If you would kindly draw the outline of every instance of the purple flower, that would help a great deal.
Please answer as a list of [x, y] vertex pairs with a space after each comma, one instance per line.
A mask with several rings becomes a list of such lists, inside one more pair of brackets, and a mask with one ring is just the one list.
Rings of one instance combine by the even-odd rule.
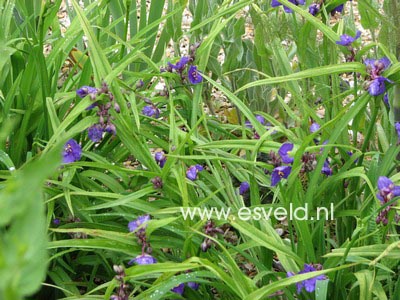
[[371, 96], [376, 96], [380, 95], [384, 93], [386, 89], [385, 85], [385, 81], [392, 83], [392, 81], [382, 76], [381, 77], [381, 73], [389, 67], [391, 63], [387, 56], [380, 59], [367, 59], [363, 62], [366, 66], [366, 70], [369, 75], [369, 81], [366, 87]]
[[100, 141], [102, 138], [103, 133], [103, 129], [101, 125], [97, 124], [96, 124], [92, 126], [88, 129], [88, 136], [91, 141], [95, 142], [95, 143]]
[[183, 56], [175, 65], [169, 62], [168, 61], [168, 66], [172, 69], [170, 70], [174, 69], [178, 71], [182, 72], [183, 70], [186, 66], [189, 61], [189, 57]]
[[380, 76], [381, 73], [389, 67], [391, 63], [389, 59], [387, 57], [383, 57], [380, 59], [365, 59], [364, 62], [367, 68], [367, 71], [370, 75], [372, 79], [374, 79]]
[[98, 105], [97, 102], [94, 102], [94, 103], [88, 106], [85, 110], [90, 110], [97, 106]]
[[320, 9], [320, 5], [318, 3], [314, 3], [310, 5], [309, 8], [309, 13], [313, 15], [314, 16], [318, 13]]
[[393, 182], [387, 177], [383, 176], [378, 177], [378, 190], [377, 197], [380, 201], [385, 203], [389, 201], [393, 198], [399, 196], [400, 196], [400, 186], [395, 186]]
[[160, 114], [160, 110], [154, 105], [145, 105], [142, 110], [142, 114], [149, 117], [159, 118]]
[[196, 180], [198, 176], [198, 172], [203, 170], [203, 167], [200, 165], [196, 165], [188, 168], [186, 172], [186, 176], [189, 180], [194, 181]]
[[[132, 232], [136, 231], [136, 229], [150, 220], [150, 216], [148, 215], [142, 215], [144, 216], [139, 216], [137, 219], [132, 221], [128, 223], [128, 228], [130, 232]], [[144, 227], [144, 228], [147, 227], [147, 223]]]
[[274, 168], [274, 169], [271, 175], [271, 186], [275, 186], [276, 185], [280, 182], [282, 178], [286, 178], [285, 179], [290, 175], [291, 171], [291, 166], [281, 166]]
[[187, 282], [187, 286], [192, 289], [197, 291], [199, 288], [199, 284], [195, 282]]
[[264, 117], [260, 115], [256, 115], [256, 118], [259, 122], [260, 123], [263, 125], [265, 124], [265, 118]]
[[[316, 281], [319, 280], [325, 280], [327, 277], [324, 275], [319, 275], [312, 278], [296, 283], [297, 288], [297, 292], [299, 295], [304, 287], [306, 291], [310, 293], [314, 291], [316, 286]], [[304, 264], [304, 269], [299, 272], [298, 274], [305, 274], [311, 272], [317, 271], [323, 268], [319, 265], [317, 270], [312, 264]], [[296, 275], [292, 272], [288, 272], [287, 275], [289, 277]]]
[[105, 128], [104, 131], [105, 131], [114, 135], [116, 134], [116, 128], [114, 124], [110, 123], [108, 123]]
[[165, 152], [159, 151], [155, 153], [155, 160], [160, 167], [160, 169], [161, 167], [162, 169], [165, 164], [167, 159], [164, 153]]
[[53, 224], [57, 226], [60, 225], [61, 222], [60, 219], [56, 218], [54, 219], [53, 220]]
[[382, 94], [385, 93], [386, 89], [384, 81], [393, 82], [388, 79], [384, 77], [380, 76], [371, 81], [369, 84], [368, 91], [371, 96], [377, 96]]
[[70, 139], [64, 146], [63, 157], [63, 162], [66, 163], [71, 163], [76, 161], [80, 159], [81, 157], [82, 151], [81, 147], [74, 139]]
[[344, 34], [340, 36], [340, 41], [336, 41], [336, 44], [344, 46], [349, 46], [356, 40], [361, 37], [361, 31], [357, 31], [355, 37], [349, 36], [351, 35]]
[[198, 171], [203, 171], [204, 170], [203, 166], [199, 165], [201, 164], [196, 164], [195, 167], [197, 170]]
[[246, 182], [242, 182], [240, 185], [239, 190], [239, 194], [242, 195], [248, 191], [250, 187], [249, 183], [245, 181]]
[[83, 98], [85, 98], [88, 94], [93, 101], [96, 97], [97, 92], [98, 92], [97, 88], [92, 87], [88, 86], [83, 86], [75, 91], [78, 97]]
[[[376, 196], [380, 200], [382, 205], [384, 205], [391, 201], [395, 197], [400, 196], [400, 186], [395, 186], [393, 182], [388, 178], [381, 175], [378, 179], [378, 192]], [[383, 225], [387, 225], [389, 220], [388, 219], [388, 215], [391, 209], [396, 203], [391, 203], [382, 209], [379, 213], [376, 219], [376, 224], [382, 223]], [[395, 220], [398, 224], [400, 217], [396, 210], [395, 215]]]
[[395, 128], [398, 136], [399, 141], [400, 139], [400, 122], [396, 122], [395, 124]]
[[171, 291], [177, 294], [182, 295], [183, 295], [184, 291], [184, 287], [185, 287], [184, 283], [182, 283], [178, 285], [171, 289]]
[[333, 173], [331, 167], [330, 169], [330, 165], [328, 159], [326, 159], [324, 163], [322, 170], [321, 168], [321, 173], [327, 175], [327, 176], [331, 176], [332, 174]]
[[[258, 122], [262, 125], [263, 125], [267, 122], [266, 121], [264, 117], [260, 115], [256, 115], [255, 117]], [[253, 129], [253, 126], [249, 120], [246, 120], [245, 123], [245, 127], [250, 128], [248, 129]], [[272, 125], [269, 123], [267, 123], [266, 126], [269, 127]]]
[[134, 263], [138, 264], [139, 265], [145, 265], [157, 263], [157, 261], [155, 258], [148, 254], [142, 254], [133, 259], [128, 262], [129, 265], [131, 265]]
[[334, 15], [335, 15], [336, 12], [342, 13], [344, 6], [344, 4], [342, 4], [334, 8], [331, 12], [332, 17]]
[[198, 73], [197, 66], [191, 66], [189, 67], [188, 74], [188, 78], [190, 83], [193, 84], [197, 84], [202, 82], [203, 78], [199, 72]]
[[320, 125], [317, 123], [313, 122], [310, 126], [309, 129], [311, 133], [313, 133], [319, 130], [320, 129]]
[[389, 97], [388, 98], [388, 93], [385, 93], [383, 97], [383, 100], [385, 104], [388, 108], [390, 108]]
[[288, 155], [288, 152], [292, 150], [294, 146], [293, 144], [289, 143], [285, 143], [279, 148], [278, 153], [279, 154], [281, 158], [283, 163], [288, 164], [289, 164], [293, 163], [294, 159]]
[[[293, 3], [295, 5], [301, 5], [305, 4], [305, 0], [289, 0], [289, 2]], [[278, 0], [272, 0], [271, 3], [271, 7], [276, 7], [282, 5]], [[284, 11], [287, 13], [291, 13], [294, 11], [288, 7], [284, 6]]]

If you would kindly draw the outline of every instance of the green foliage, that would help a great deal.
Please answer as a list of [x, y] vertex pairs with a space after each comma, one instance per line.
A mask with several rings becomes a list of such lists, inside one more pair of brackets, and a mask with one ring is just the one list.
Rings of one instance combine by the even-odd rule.
[[[376, 198], [378, 177], [387, 176], [397, 186], [400, 181], [398, 172], [399, 150], [395, 122], [400, 120], [398, 5], [396, 1], [359, 1], [355, 3], [338, 0], [327, 1], [314, 17], [307, 7], [279, 0], [294, 13], [286, 13], [282, 6], [272, 9], [270, 1], [235, 0], [101, 1], [69, 1], [65, 7], [70, 23], [65, 29], [57, 18], [64, 1], [0, 1], [0, 232], [0, 299], [108, 299], [119, 292], [127, 292], [123, 299], [396, 299], [400, 298], [399, 249], [396, 197], [386, 195], [387, 204]], [[370, 71], [364, 64], [365, 58], [379, 58], [390, 57], [391, 66], [379, 75], [391, 79], [385, 83], [390, 108], [382, 102], [383, 95], [373, 96], [368, 92]], [[238, 218], [243, 207], [263, 210], [306, 206], [312, 218], [308, 220], [254, 218], [246, 221]], [[281, 162], [272, 161], [283, 143], [293, 143], [291, 174], [273, 187], [270, 175]], [[184, 218], [181, 208], [230, 208], [231, 216], [219, 220], [216, 211], [211, 213], [212, 224], [201, 218]], [[188, 65], [196, 65], [203, 79], [199, 84], [190, 83], [188, 66], [174, 71], [167, 63], [176, 64], [182, 56], [190, 57]], [[62, 153], [68, 150], [64, 143], [74, 138], [82, 148], [82, 156], [73, 163], [61, 163]], [[335, 44], [344, 33], [354, 37], [361, 25], [363, 36], [349, 47]], [[148, 213], [152, 218], [135, 233], [128, 231], [128, 223]], [[130, 264], [131, 260], [144, 253], [150, 253], [158, 262], [150, 265]], [[334, 206], [334, 220], [317, 219], [317, 208]], [[311, 294], [296, 287], [320, 275]], [[102, 137], [96, 142], [88, 134], [95, 124], [102, 126]], [[193, 181], [187, 174], [188, 168], [199, 164], [204, 168]], [[98, 88], [95, 93], [80, 98], [76, 90], [85, 86]], [[185, 291], [182, 297], [170, 290], [185, 282]], [[239, 195], [240, 182], [249, 182], [249, 192]], [[388, 209], [388, 225], [375, 220]], [[300, 272], [306, 263], [316, 266], [316, 272]], [[331, 17], [332, 9], [345, 3], [344, 11]], [[154, 158], [161, 150], [167, 159], [161, 163]], [[190, 28], [182, 28], [182, 22], [191, 14]], [[309, 127], [315, 121], [321, 127], [311, 134]], [[188, 283], [199, 283], [199, 290], [189, 288]], [[333, 172], [325, 176], [327, 161]], [[361, 23], [355, 23], [357, 13]], [[146, 109], [157, 110], [152, 115]]]

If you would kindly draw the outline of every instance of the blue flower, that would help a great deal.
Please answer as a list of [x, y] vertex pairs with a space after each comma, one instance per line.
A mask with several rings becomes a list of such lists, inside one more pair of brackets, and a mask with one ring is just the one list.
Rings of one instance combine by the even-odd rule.
[[290, 175], [292, 169], [291, 166], [281, 166], [274, 168], [274, 169], [271, 175], [271, 186], [275, 186], [276, 185], [280, 182], [282, 178], [286, 178], [285, 179]]
[[178, 285], [171, 289], [171, 291], [177, 294], [182, 295], [183, 295], [184, 291], [184, 287], [185, 287], [184, 283], [182, 283]]
[[202, 82], [203, 78], [199, 72], [198, 72], [197, 68], [198, 67], [193, 65], [189, 67], [188, 74], [188, 78], [190, 83], [193, 84], [197, 84]]
[[63, 162], [66, 163], [71, 163], [76, 161], [80, 159], [81, 157], [82, 150], [80, 145], [73, 139], [71, 139], [64, 145], [63, 158]]
[[377, 96], [382, 94], [385, 93], [386, 89], [385, 83], [383, 82], [387, 81], [391, 83], [392, 83], [392, 81], [382, 76], [379, 76], [371, 81], [369, 84], [368, 91], [371, 96]]
[[[297, 288], [297, 292], [299, 295], [304, 287], [306, 291], [310, 293], [314, 291], [316, 286], [316, 281], [319, 280], [325, 280], [327, 277], [324, 275], [319, 275], [312, 278], [296, 283]], [[317, 269], [311, 264], [304, 264], [304, 269], [299, 272], [298, 274], [305, 274], [311, 272], [317, 271]], [[289, 277], [296, 275], [292, 272], [288, 272], [287, 275]], [[323, 267], [319, 267], [320, 270]]]
[[155, 156], [155, 160], [160, 167], [161, 167], [162, 169], [165, 164], [167, 159], [163, 151], [158, 151], [157, 153], [156, 151], [154, 158]]
[[114, 135], [116, 134], [116, 128], [114, 124], [110, 123], [108, 123], [105, 128], [104, 131], [105, 131]]
[[187, 282], [187, 286], [192, 289], [194, 290], [198, 290], [199, 288], [199, 284], [195, 282]]
[[367, 71], [370, 80], [366, 86], [370, 95], [375, 96], [381, 95], [381, 94], [385, 93], [386, 89], [385, 85], [385, 81], [392, 83], [392, 81], [382, 76], [381, 77], [381, 73], [389, 67], [391, 63], [387, 57], [384, 57], [380, 59], [365, 59], [364, 63], [366, 66]]
[[[289, 2], [293, 3], [295, 5], [301, 5], [305, 4], [305, 0], [289, 0]], [[282, 5], [278, 0], [272, 0], [271, 3], [271, 7], [276, 7]], [[284, 11], [287, 13], [291, 13], [294, 11], [288, 7], [284, 6]]]
[[322, 170], [321, 168], [321, 173], [327, 175], [327, 176], [331, 176], [332, 174], [333, 173], [331, 167], [330, 169], [330, 165], [328, 159], [326, 159], [324, 163]]
[[97, 124], [96, 124], [92, 126], [88, 129], [88, 136], [91, 141], [95, 142], [95, 143], [100, 141], [101, 140], [103, 135], [103, 131], [104, 131], [101, 125]]
[[389, 59], [387, 57], [383, 57], [380, 59], [366, 59], [364, 60], [364, 64], [366, 65], [368, 73], [370, 74], [373, 79], [378, 76], [385, 70], [389, 67], [391, 63]]
[[239, 190], [239, 194], [242, 195], [248, 191], [250, 187], [249, 183], [245, 181], [246, 182], [242, 182], [240, 185]]
[[381, 175], [378, 179], [378, 192], [376, 196], [380, 201], [385, 203], [389, 201], [395, 197], [400, 196], [400, 186], [395, 186], [393, 182], [387, 177]]
[[385, 93], [383, 97], [383, 100], [385, 104], [389, 109], [390, 107], [389, 98], [388, 93]]
[[174, 69], [178, 71], [182, 72], [184, 68], [185, 68], [189, 61], [189, 57], [183, 56], [175, 65], [169, 62], [168, 61], [168, 66], [172, 69]]
[[148, 254], [142, 254], [133, 259], [128, 262], [129, 265], [131, 265], [134, 263], [138, 264], [139, 265], [144, 265], [153, 264], [157, 263], [157, 260], [155, 258]]
[[260, 115], [256, 115], [256, 119], [258, 120], [260, 124], [264, 125], [265, 123], [265, 118], [264, 117]]
[[198, 176], [198, 172], [203, 170], [203, 167], [201, 165], [197, 164], [197, 165], [189, 167], [186, 172], [186, 176], [189, 180], [194, 181], [196, 180]]
[[334, 15], [335, 15], [336, 12], [342, 13], [344, 6], [344, 4], [342, 4], [334, 8], [331, 12], [332, 17]]
[[351, 35], [344, 34], [340, 36], [340, 41], [336, 41], [336, 44], [344, 46], [349, 46], [356, 40], [361, 37], [361, 31], [357, 31], [355, 37], [349, 36]]
[[396, 122], [395, 124], [395, 128], [398, 136], [399, 141], [400, 139], [400, 122]]
[[83, 86], [75, 91], [78, 97], [83, 98], [85, 98], [88, 94], [93, 101], [96, 97], [98, 91], [97, 88], [96, 88], [89, 86]]
[[320, 5], [318, 3], [314, 3], [310, 5], [309, 8], [309, 13], [314, 16], [318, 13], [320, 9]]
[[288, 152], [292, 150], [294, 146], [292, 143], [285, 143], [279, 148], [278, 153], [279, 154], [281, 158], [283, 163], [288, 164], [289, 164], [293, 163], [294, 159], [288, 155]]
[[142, 110], [142, 114], [149, 117], [159, 118], [160, 114], [160, 110], [154, 105], [145, 105]]
[[[150, 216], [148, 215], [142, 215], [144, 216], [139, 216], [137, 219], [132, 221], [128, 223], [128, 228], [130, 232], [133, 232], [137, 230], [137, 228], [144, 224], [150, 220]], [[144, 228], [147, 227], [147, 223], [144, 227]]]
[[314, 122], [310, 125], [309, 129], [311, 133], [313, 133], [319, 130], [320, 129], [320, 125], [318, 123]]

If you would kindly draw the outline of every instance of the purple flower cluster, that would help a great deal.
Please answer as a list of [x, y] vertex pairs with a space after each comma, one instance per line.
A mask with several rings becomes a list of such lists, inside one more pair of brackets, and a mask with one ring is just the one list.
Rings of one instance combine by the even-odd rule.
[[[303, 5], [305, 4], [305, 0], [289, 0], [289, 2], [290, 2], [297, 6], [298, 5]], [[278, 1], [280, 0], [272, 0], [271, 3], [271, 7], [277, 7], [281, 5], [283, 5]], [[285, 6], [284, 7], [284, 11], [287, 13], [292, 13], [293, 11], [289, 7]]]
[[387, 57], [384, 57], [380, 59], [365, 59], [364, 64], [366, 65], [366, 69], [368, 74], [368, 79], [366, 83], [366, 88], [371, 96], [377, 96], [385, 93], [386, 89], [385, 84], [386, 81], [392, 83], [392, 81], [385, 77], [381, 76], [382, 72], [390, 66], [391, 62]]
[[[382, 176], [378, 177], [378, 192], [376, 195], [379, 200], [380, 200], [382, 205], [384, 205], [391, 201], [395, 197], [400, 196], [400, 186], [396, 186], [389, 178]], [[395, 205], [395, 203], [392, 203], [381, 210], [376, 219], [377, 224], [381, 223], [384, 225], [388, 225], [388, 215], [390, 211], [391, 207]], [[395, 220], [399, 223], [400, 218], [396, 211]]]
[[151, 219], [149, 215], [143, 215], [132, 221], [128, 223], [128, 230], [135, 233], [135, 234], [138, 239], [138, 243], [142, 245], [142, 253], [133, 259], [128, 262], [130, 265], [134, 263], [141, 265], [153, 264], [158, 261], [152, 256], [150, 254], [152, 251], [150, 244], [147, 240], [146, 233], [147, 222]]
[[[290, 143], [284, 143], [279, 149], [277, 155], [275, 152], [271, 151], [269, 155], [269, 159], [268, 163], [272, 164], [274, 168], [271, 174], [271, 186], [276, 186], [282, 179], [286, 179], [290, 174], [292, 170], [291, 164], [293, 163], [294, 159], [290, 154], [294, 147], [294, 145]], [[300, 171], [301, 174], [305, 174], [314, 170], [317, 163], [317, 155], [313, 153], [306, 152], [301, 156], [302, 165]], [[333, 173], [330, 167], [329, 161], [330, 160], [326, 159], [322, 168], [321, 173], [330, 177]], [[319, 125], [315, 123], [312, 124], [310, 130], [319, 130]]]
[[[116, 128], [112, 121], [113, 118], [110, 113], [110, 109], [113, 108], [118, 114], [120, 111], [120, 107], [115, 101], [114, 96], [109, 89], [107, 84], [103, 81], [102, 87], [98, 89], [93, 87], [87, 86], [83, 86], [75, 91], [78, 97], [83, 98], [89, 96], [94, 103], [86, 109], [89, 110], [99, 107], [96, 113], [99, 118], [98, 123], [88, 128], [88, 136], [90, 140], [96, 143], [101, 141], [103, 137], [103, 133], [106, 132], [116, 135]], [[99, 97], [104, 95], [103, 100], [99, 100]]]
[[[188, 79], [189, 83], [193, 84], [197, 84], [202, 82], [203, 78], [201, 74], [198, 70], [196, 66], [191, 63], [193, 63], [195, 58], [194, 56], [195, 48], [191, 47], [191, 53], [190, 57], [186, 56], [182, 56], [179, 61], [175, 64], [168, 62], [168, 65], [166, 69], [169, 73], [174, 71], [180, 75], [182, 81], [186, 81], [186, 77]], [[187, 68], [187, 77], [184, 73]]]
[[[224, 229], [223, 231], [220, 227], [216, 227], [214, 223], [213, 222], [209, 220], [206, 224], [204, 228], [204, 233], [209, 236], [212, 237], [216, 238], [218, 234], [224, 234]], [[213, 241], [210, 238], [206, 237], [200, 246], [202, 251], [205, 252], [213, 245]]]
[[[296, 283], [297, 289], [297, 293], [300, 294], [303, 288], [308, 292], [310, 293], [314, 291], [316, 287], [316, 282], [319, 280], [324, 280], [328, 278], [324, 275], [319, 275], [309, 279]], [[312, 264], [304, 264], [304, 269], [299, 272], [298, 274], [304, 274], [316, 271], [322, 270], [322, 266], [319, 264], [314, 265]], [[295, 275], [293, 272], [288, 272], [286, 276], [291, 277]]]
[[[318, 0], [314, 3], [312, 3], [309, 7], [309, 13], [313, 15], [314, 16], [316, 15], [320, 12], [321, 8], [321, 7], [325, 1], [323, 0]], [[344, 4], [341, 4], [337, 6], [330, 11], [330, 13], [333, 17], [336, 13], [336, 12], [341, 13], [343, 12]], [[292, 2], [291, 0], [290, 2]]]
[[128, 300], [129, 298], [129, 293], [128, 288], [129, 288], [128, 284], [125, 283], [124, 279], [126, 276], [123, 266], [114, 265], [113, 268], [116, 274], [115, 278], [119, 285], [117, 290], [117, 294], [113, 294], [110, 298], [110, 300]]
[[279, 148], [278, 153], [279, 157], [273, 152], [269, 153], [272, 160], [272, 164], [273, 164], [275, 168], [273, 170], [271, 176], [271, 186], [276, 186], [281, 180], [282, 179], [286, 179], [290, 175], [292, 168], [291, 166], [283, 165], [282, 164], [282, 163], [286, 164], [290, 164], [294, 161], [293, 157], [289, 156], [289, 152], [293, 150], [294, 145], [290, 143], [285, 143]]

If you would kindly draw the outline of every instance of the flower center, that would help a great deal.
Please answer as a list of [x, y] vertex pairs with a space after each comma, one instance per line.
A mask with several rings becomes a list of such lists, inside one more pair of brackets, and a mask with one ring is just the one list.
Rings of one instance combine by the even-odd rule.
[[73, 152], [72, 148], [70, 144], [67, 144], [64, 150], [66, 151], [64, 152], [71, 153]]

